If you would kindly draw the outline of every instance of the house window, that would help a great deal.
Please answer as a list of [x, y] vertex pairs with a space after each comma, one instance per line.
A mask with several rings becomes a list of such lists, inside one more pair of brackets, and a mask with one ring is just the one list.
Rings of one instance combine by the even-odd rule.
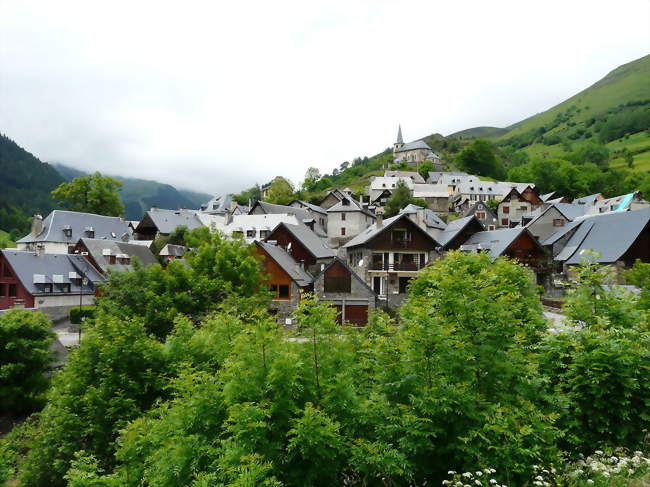
[[485, 219], [485, 212], [476, 212], [476, 218], [481, 219]]
[[411, 240], [411, 232], [407, 230], [403, 229], [397, 229], [392, 232], [392, 237], [393, 241], [405, 244], [409, 243]]
[[8, 287], [8, 297], [16, 297], [17, 293], [17, 291], [16, 284], [9, 284]]
[[527, 206], [520, 206], [520, 210], [523, 211], [527, 211], [528, 207], [527, 209]]
[[246, 233], [246, 237], [249, 238], [255, 238], [256, 234], [256, 232], [253, 228], [253, 230], [247, 230]]
[[507, 206], [503, 206], [502, 209], [503, 213], [505, 214], [509, 214], [509, 209], [511, 209]]
[[509, 219], [507, 218], [503, 218], [501, 221], [501, 225], [505, 227], [505, 226], [509, 226]]
[[9, 269], [9, 268], [8, 264], [4, 263], [6, 264], [3, 267], [2, 276], [8, 278], [9, 278], [13, 277]]
[[0, 284], [0, 297], [2, 297], [6, 296], [5, 291], [6, 293], [6, 285], [1, 283]]
[[51, 283], [47, 283], [43, 285], [43, 292], [48, 293], [52, 293], [52, 285]]
[[278, 298], [281, 299], [289, 299], [290, 296], [289, 287], [288, 285], [279, 285], [278, 288]]
[[327, 275], [324, 279], [324, 291], [327, 293], [351, 293], [351, 277], [327, 277]]
[[260, 237], [261, 239], [265, 239], [269, 235], [270, 231], [268, 230], [260, 230]]
[[565, 225], [565, 220], [563, 219], [553, 219], [553, 226], [556, 227], [561, 227]]
[[495, 230], [495, 226], [493, 225], [488, 225], [488, 231], [492, 231]]
[[347, 199], [343, 199], [342, 201], [342, 205], [344, 206], [348, 206], [350, 205], [350, 201]]
[[116, 264], [116, 256], [114, 255], [110, 255], [109, 258], [109, 264], [111, 265]]
[[412, 278], [410, 277], [400, 277], [399, 280], [399, 293], [401, 294], [405, 294], [409, 283]]
[[341, 234], [342, 236], [346, 235], [346, 229], [345, 227], [341, 227]]
[[71, 291], [71, 287], [70, 283], [64, 283], [62, 284], [57, 284], [56, 289], [59, 292], [66, 293], [70, 293]]
[[341, 220], [344, 221], [346, 220], [346, 215], [347, 214], [343, 213], [341, 215]]

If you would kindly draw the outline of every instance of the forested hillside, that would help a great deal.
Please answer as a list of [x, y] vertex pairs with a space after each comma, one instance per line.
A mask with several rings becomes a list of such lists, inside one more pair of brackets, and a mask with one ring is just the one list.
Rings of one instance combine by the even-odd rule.
[[[155, 181], [115, 176], [114, 177], [123, 183], [120, 194], [122, 202], [125, 207], [125, 218], [129, 220], [139, 220], [145, 211], [153, 206], [170, 209], [187, 208], [195, 209], [212, 197], [204, 193], [178, 190], [173, 186]], [[54, 167], [68, 180], [87, 174], [83, 171], [58, 163], [53, 163]]]
[[19, 146], [7, 136], [0, 134], [0, 191], [0, 229], [11, 232], [12, 240], [20, 237], [27, 232], [30, 226], [30, 218], [34, 213], [47, 214], [53, 209], [53, 202], [49, 192], [65, 180], [60, 175], [51, 165], [42, 162], [37, 158]]

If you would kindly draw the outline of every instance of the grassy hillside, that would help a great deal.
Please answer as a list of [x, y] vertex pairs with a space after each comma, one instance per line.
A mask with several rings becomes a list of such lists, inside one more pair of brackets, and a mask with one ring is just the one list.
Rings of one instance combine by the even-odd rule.
[[478, 138], [491, 138], [498, 137], [508, 132], [509, 130], [508, 128], [504, 128], [483, 126], [484, 127], [476, 127], [459, 131], [452, 134], [448, 135], [448, 137], [457, 138], [467, 137]]
[[[178, 190], [173, 186], [154, 181], [132, 178], [125, 178], [118, 176], [113, 176], [124, 184], [121, 190], [121, 199], [125, 207], [125, 217], [130, 220], [139, 220], [145, 211], [154, 206], [161, 208], [175, 209], [182, 208], [197, 208], [212, 197], [208, 194], [184, 190]], [[88, 173], [55, 162], [56, 169], [68, 180]]]

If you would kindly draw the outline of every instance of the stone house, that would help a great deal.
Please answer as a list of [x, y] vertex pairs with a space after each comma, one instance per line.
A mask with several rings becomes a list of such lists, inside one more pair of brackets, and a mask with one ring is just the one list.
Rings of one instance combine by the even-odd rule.
[[391, 306], [398, 306], [405, 297], [408, 284], [428, 262], [440, 255], [435, 249], [441, 246], [434, 238], [404, 213], [383, 221], [381, 216], [377, 216], [377, 222], [365, 230], [343, 246], [348, 264], [381, 299]]
[[368, 195], [371, 202], [376, 201], [380, 196], [385, 194], [387, 190], [391, 195], [401, 180], [412, 193], [415, 182], [409, 177], [395, 177], [375, 176], [371, 178], [368, 190]]
[[438, 155], [434, 153], [429, 145], [422, 140], [418, 140], [404, 144], [404, 143], [400, 124], [398, 129], [398, 133], [396, 141], [393, 146], [394, 160], [396, 163], [405, 162], [412, 166], [416, 166], [425, 161], [431, 161], [436, 169], [442, 169], [441, 159]]
[[303, 223], [315, 232], [319, 236], [326, 236], [326, 226], [322, 226], [321, 222], [327, 224], [326, 220], [323, 216], [322, 209], [314, 205], [306, 206], [294, 206], [274, 204], [262, 201], [257, 201], [250, 210], [249, 215], [264, 215], [279, 214], [294, 215], [298, 221]]
[[108, 240], [129, 240], [131, 236], [131, 230], [128, 222], [119, 217], [113, 217], [80, 212], [58, 210], [54, 210], [44, 219], [39, 215], [33, 216], [31, 233], [17, 241], [17, 250], [35, 251], [39, 246], [47, 253], [68, 254], [81, 238], [94, 238]]
[[512, 188], [499, 203], [497, 210], [497, 215], [499, 227], [509, 228], [521, 224], [522, 217], [530, 213], [543, 203], [540, 198], [536, 190], [532, 186], [527, 186], [521, 191], [516, 188]]
[[376, 216], [367, 209], [363, 207], [361, 203], [351, 197], [345, 197], [339, 202], [328, 209], [327, 229], [328, 245], [332, 248], [338, 248], [356, 236], [374, 223]]
[[485, 201], [477, 201], [464, 213], [463, 217], [475, 216], [477, 220], [481, 222], [485, 229], [489, 231], [494, 230], [498, 227], [498, 221], [497, 216], [488, 206]]
[[564, 203], [556, 203], [544, 208], [543, 206], [538, 208], [533, 213], [523, 216], [521, 224], [527, 228], [535, 238], [540, 241], [544, 241], [570, 222], [584, 215], [587, 208], [585, 205], [580, 205]]
[[268, 284], [271, 295], [271, 308], [277, 315], [280, 322], [288, 326], [292, 324], [292, 314], [300, 302], [302, 292], [311, 291], [313, 278], [306, 270], [303, 265], [295, 260], [285, 249], [274, 243], [257, 241], [255, 244], [257, 253], [261, 256], [264, 269], [268, 278]]
[[336, 258], [321, 271], [314, 279], [314, 294], [322, 301], [326, 301], [336, 308], [338, 323], [348, 322], [358, 326], [365, 326], [368, 321], [368, 313], [376, 308], [376, 294], [343, 260]]
[[450, 198], [448, 192], [443, 188], [434, 184], [414, 184], [412, 190], [412, 194], [414, 198], [424, 199], [430, 209], [438, 213], [449, 213], [450, 209]]
[[139, 245], [118, 241], [81, 238], [71, 253], [80, 255], [85, 257], [91, 265], [105, 275], [109, 270], [113, 271], [132, 270], [132, 258], [137, 258], [143, 266], [153, 265], [159, 262], [147, 246]]
[[104, 282], [105, 278], [82, 255], [58, 254], [45, 254], [42, 248], [35, 252], [10, 249], [0, 250], [0, 310], [12, 308], [64, 308], [74, 306], [93, 304], [98, 284]]
[[289, 206], [308, 210], [316, 221], [317, 224], [323, 229], [327, 229], [327, 210], [317, 205], [312, 204], [305, 201], [297, 199], [291, 202]]

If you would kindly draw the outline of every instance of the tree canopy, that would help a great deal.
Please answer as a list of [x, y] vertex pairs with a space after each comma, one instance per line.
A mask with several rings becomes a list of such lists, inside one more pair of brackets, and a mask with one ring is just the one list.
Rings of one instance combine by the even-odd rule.
[[502, 179], [505, 174], [503, 165], [496, 155], [492, 144], [486, 140], [482, 139], [477, 139], [469, 145], [464, 148], [456, 157], [456, 162], [459, 168], [471, 174], [490, 177], [497, 179]]
[[290, 203], [294, 198], [294, 189], [290, 182], [284, 178], [278, 177], [273, 181], [268, 189], [267, 196], [265, 200], [271, 203], [286, 205]]
[[102, 176], [98, 171], [92, 175], [78, 177], [69, 182], [63, 183], [52, 191], [52, 197], [63, 205], [68, 209], [74, 211], [85, 212], [109, 216], [121, 216], [124, 212], [124, 206], [120, 200], [119, 191], [122, 185], [120, 181], [108, 176]]
[[397, 183], [395, 188], [386, 203], [385, 210], [385, 217], [391, 217], [397, 215], [401, 209], [410, 204], [415, 204], [422, 207], [428, 207], [426, 201], [413, 197], [410, 189], [406, 185], [403, 180], [400, 179]]

